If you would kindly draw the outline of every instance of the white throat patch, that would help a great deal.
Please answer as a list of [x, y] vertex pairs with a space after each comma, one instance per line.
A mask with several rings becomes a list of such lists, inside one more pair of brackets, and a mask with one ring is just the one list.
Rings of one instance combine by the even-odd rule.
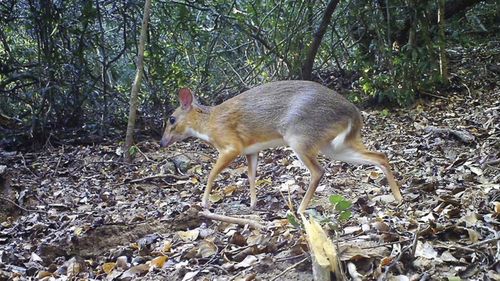
[[188, 128], [187, 130], [187, 134], [190, 136], [198, 138], [207, 142], [210, 142], [210, 137], [208, 135], [204, 134], [201, 133], [191, 128]]

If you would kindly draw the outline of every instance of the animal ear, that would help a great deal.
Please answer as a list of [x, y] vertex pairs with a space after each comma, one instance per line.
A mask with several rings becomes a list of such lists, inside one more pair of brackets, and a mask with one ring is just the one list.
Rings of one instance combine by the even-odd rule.
[[182, 109], [186, 110], [187, 109], [191, 109], [194, 98], [194, 97], [190, 89], [188, 88], [183, 88], [179, 90], [179, 99]]

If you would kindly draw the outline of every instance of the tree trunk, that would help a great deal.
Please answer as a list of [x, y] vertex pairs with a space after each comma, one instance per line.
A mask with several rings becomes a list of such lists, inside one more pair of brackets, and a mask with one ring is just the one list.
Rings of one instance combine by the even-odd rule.
[[[444, 19], [448, 19], [459, 13], [463, 12], [468, 8], [473, 6], [482, 1], [480, 0], [448, 0], [445, 6]], [[405, 45], [408, 41], [408, 36], [411, 26], [411, 19], [406, 19], [404, 26], [396, 35], [396, 40], [399, 44], [401, 46]], [[433, 17], [428, 21], [432, 24], [437, 23], [437, 19]], [[430, 0], [425, 0], [428, 1]]]
[[448, 66], [445, 48], [446, 48], [445, 35], [445, 0], [438, 0], [438, 23], [439, 33], [438, 31], [439, 37], [439, 56], [440, 74], [441, 82], [447, 85], [448, 79], [448, 73], [447, 66]]
[[151, 0], [146, 0], [145, 2], [143, 19], [142, 24], [139, 42], [137, 62], [137, 70], [135, 78], [132, 86], [130, 100], [129, 114], [124, 150], [125, 159], [128, 163], [131, 159], [130, 150], [132, 146], [133, 140], [136, 117], [136, 114], [138, 106], [138, 94], [141, 84], [143, 68], [145, 43], [147, 35], [147, 28], [149, 17], [151, 4]]
[[323, 15], [321, 22], [318, 28], [313, 36], [313, 40], [308, 50], [306, 58], [304, 61], [302, 68], [301, 78], [305, 80], [312, 80], [312, 71], [314, 63], [315, 58], [319, 49], [320, 45], [324, 35], [329, 24], [333, 13], [336, 7], [340, 0], [330, 0]]
[[104, 105], [104, 109], [102, 113], [99, 131], [99, 136], [102, 137], [104, 136], [106, 129], [106, 124], [108, 112], [108, 98], [106, 72], [107, 74], [107, 56], [105, 44], [105, 31], [103, 25], [101, 9], [99, 3], [100, 0], [96, 0], [96, 6], [98, 22], [99, 32], [100, 32], [99, 41], [97, 48], [98, 57], [102, 58], [101, 65], [102, 63], [101, 70], [101, 80], [103, 89], [102, 94]]

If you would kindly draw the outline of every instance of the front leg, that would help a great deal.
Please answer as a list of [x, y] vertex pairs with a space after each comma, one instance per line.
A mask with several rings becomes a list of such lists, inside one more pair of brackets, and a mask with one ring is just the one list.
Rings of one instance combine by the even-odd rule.
[[250, 206], [253, 210], [256, 206], [257, 201], [256, 190], [256, 185], [255, 181], [256, 177], [257, 161], [258, 157], [258, 153], [254, 153], [256, 154], [250, 154], [246, 155], [247, 160], [248, 164], [248, 177], [250, 188]]
[[212, 189], [214, 181], [221, 171], [231, 163], [239, 154], [239, 152], [235, 150], [224, 150], [224, 152], [220, 152], [219, 157], [213, 167], [209, 175], [207, 185], [205, 189], [204, 194], [202, 200], [202, 206], [207, 209], [209, 205], [208, 198]]

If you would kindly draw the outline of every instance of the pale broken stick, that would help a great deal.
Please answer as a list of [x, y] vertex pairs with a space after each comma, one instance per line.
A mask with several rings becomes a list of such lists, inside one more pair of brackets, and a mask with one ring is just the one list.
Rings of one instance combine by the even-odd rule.
[[198, 214], [206, 218], [219, 221], [241, 225], [248, 225], [253, 228], [256, 229], [260, 230], [265, 229], [268, 227], [256, 221], [248, 219], [233, 217], [222, 215], [212, 213], [208, 211], [200, 211]]

